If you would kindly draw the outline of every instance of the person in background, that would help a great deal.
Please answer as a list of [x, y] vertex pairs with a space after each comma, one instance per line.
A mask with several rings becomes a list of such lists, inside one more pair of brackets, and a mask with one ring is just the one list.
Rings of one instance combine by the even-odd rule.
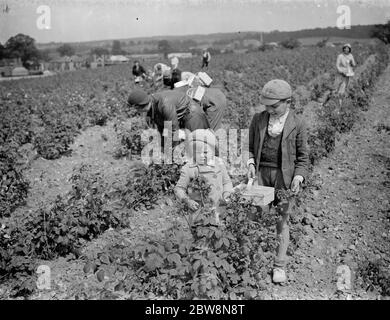
[[188, 153], [190, 157], [189, 161], [182, 167], [180, 177], [174, 189], [174, 192], [178, 200], [187, 203], [190, 210], [195, 211], [199, 209], [203, 200], [199, 192], [188, 189], [191, 181], [200, 175], [205, 178], [211, 189], [209, 196], [213, 208], [215, 213], [215, 222], [220, 225], [220, 211], [219, 207], [220, 201], [227, 201], [228, 196], [233, 192], [233, 186], [225, 165], [222, 159], [216, 156], [217, 138], [211, 130], [198, 129], [192, 132], [188, 138]]
[[202, 64], [201, 68], [203, 69], [204, 68], [208, 68], [208, 65], [211, 59], [211, 57], [210, 53], [207, 49], [206, 47], [204, 50], [203, 48], [202, 57]]
[[[225, 94], [219, 88], [215, 87], [210, 87], [210, 82], [207, 86], [197, 74], [190, 76], [187, 80], [183, 80], [175, 85], [181, 84], [175, 90], [185, 93], [192, 99], [201, 106], [205, 113], [207, 117], [209, 123], [212, 130], [216, 131], [221, 128], [223, 115], [227, 107], [227, 100]], [[197, 94], [202, 91], [202, 94]]]
[[257, 175], [259, 185], [275, 188], [275, 197], [274, 204], [278, 212], [277, 229], [278, 245], [276, 258], [274, 262], [273, 281], [278, 284], [287, 280], [285, 269], [287, 261], [287, 251], [289, 243], [289, 217], [291, 208], [289, 203], [282, 205], [282, 199], [278, 199], [278, 190], [285, 190], [290, 189], [295, 195], [299, 192], [301, 184], [304, 180], [307, 174], [309, 158], [308, 153], [306, 125], [304, 121], [296, 115], [294, 111], [290, 108], [292, 92], [290, 85], [286, 81], [277, 79], [267, 82], [261, 92], [260, 102], [265, 105], [266, 110], [253, 116], [249, 131], [249, 145], [248, 178], [255, 179]]
[[135, 78], [135, 82], [138, 83], [147, 78], [146, 72], [142, 65], [141, 66], [138, 60], [134, 61], [134, 64], [132, 69], [132, 73]]
[[157, 84], [161, 83], [166, 86], [171, 86], [171, 67], [168, 66], [162, 63], [157, 63], [154, 67], [153, 69], [154, 79], [155, 84]]
[[181, 81], [181, 75], [182, 73], [180, 69], [178, 68], [179, 60], [175, 55], [171, 60], [171, 86], [170, 84], [171, 89], [174, 89], [174, 84], [180, 81]]
[[172, 130], [174, 133], [178, 131], [178, 135], [179, 139], [185, 139], [185, 132], [179, 129], [188, 129], [189, 131], [193, 131], [197, 129], [208, 129], [210, 126], [205, 113], [202, 108], [184, 93], [176, 90], [166, 90], [155, 93], [149, 95], [141, 89], [134, 89], [130, 94], [127, 102], [128, 106], [136, 108], [139, 113], [144, 113], [147, 118], [149, 126], [155, 126], [162, 136], [164, 128], [164, 121], [170, 121], [172, 124]]
[[351, 45], [347, 43], [343, 45], [342, 49], [342, 53], [338, 55], [336, 63], [338, 74], [336, 80], [336, 91], [339, 97], [340, 106], [342, 102], [341, 99], [345, 94], [349, 84], [351, 76], [354, 76], [353, 67], [355, 67], [356, 63], [352, 54], [351, 53]]

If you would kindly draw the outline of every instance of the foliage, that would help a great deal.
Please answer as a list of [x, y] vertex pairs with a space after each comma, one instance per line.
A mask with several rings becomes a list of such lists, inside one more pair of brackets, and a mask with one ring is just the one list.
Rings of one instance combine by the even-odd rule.
[[118, 40], [114, 40], [112, 44], [111, 53], [113, 55], [121, 55], [126, 53], [121, 47], [121, 42]]
[[75, 54], [75, 50], [71, 45], [67, 44], [64, 44], [57, 48], [57, 52], [61, 55], [59, 56], [69, 56], [69, 57], [74, 55]]
[[28, 66], [27, 61], [30, 60], [35, 60], [39, 58], [39, 52], [35, 45], [35, 40], [29, 36], [20, 33], [10, 38], [9, 38], [5, 44], [4, 52], [6, 57], [11, 58], [20, 58], [24, 66], [26, 67]]
[[381, 24], [375, 25], [372, 31], [371, 36], [379, 39], [385, 43], [385, 44], [389, 44], [390, 42], [390, 20], [385, 24]]
[[365, 287], [364, 289], [368, 291], [376, 290], [378, 292], [383, 296], [390, 296], [390, 278], [389, 265], [382, 260], [378, 260], [374, 261], [365, 261], [359, 264], [359, 267], [357, 273], [362, 279]]
[[91, 49], [91, 54], [94, 55], [94, 54], [98, 56], [99, 57], [106, 55], [109, 55], [109, 50], [103, 47], [96, 47]]
[[297, 48], [301, 46], [301, 44], [298, 39], [289, 38], [289, 39], [284, 40], [280, 42], [280, 45], [285, 48], [288, 49], [293, 49]]
[[[31, 292], [35, 287], [30, 285], [31, 277], [34, 271], [37, 259], [53, 259], [59, 256], [64, 256], [71, 253], [77, 257], [80, 255], [80, 247], [87, 241], [91, 240], [110, 228], [117, 228], [126, 226], [126, 217], [118, 212], [113, 212], [108, 202], [109, 196], [108, 187], [99, 173], [93, 172], [91, 166], [83, 165], [75, 169], [71, 178], [72, 190], [67, 196], [62, 197], [58, 196], [55, 202], [50, 207], [43, 206], [32, 212], [28, 212], [13, 226], [2, 229], [3, 234], [0, 238], [0, 277], [14, 278], [18, 279], [17, 285], [14, 289], [16, 295], [24, 295]], [[29, 284], [23, 284], [26, 279]]]
[[23, 177], [22, 173], [18, 166], [16, 162], [16, 155], [12, 151], [1, 146], [0, 149], [0, 178], [1, 176], [0, 185], [0, 218], [4, 216], [9, 216], [12, 211], [18, 206], [25, 203], [25, 199], [27, 195], [29, 184]]
[[[119, 279], [115, 290], [124, 290], [138, 296], [163, 296], [164, 298], [183, 299], [203, 298], [210, 299], [252, 299], [256, 297], [258, 289], [263, 290], [265, 285], [260, 282], [267, 274], [271, 254], [263, 254], [263, 251], [275, 250], [274, 238], [269, 236], [269, 226], [274, 223], [274, 214], [263, 214], [261, 225], [247, 218], [249, 212], [257, 210], [237, 193], [232, 195], [231, 200], [222, 214], [223, 225], [216, 224], [215, 215], [215, 208], [210, 207], [206, 200], [196, 212], [191, 212], [185, 204], [176, 204], [175, 214], [177, 218], [172, 222], [172, 226], [165, 231], [163, 238], [147, 237], [138, 245], [130, 250], [124, 246], [116, 243], [107, 247], [99, 256], [108, 256], [111, 273], [116, 275]], [[191, 187], [200, 191], [206, 199], [209, 188], [204, 179], [200, 177], [191, 181]], [[182, 217], [187, 221], [187, 225], [182, 224]], [[96, 259], [91, 262], [97, 264]]]
[[180, 166], [176, 164], [168, 165], [170, 164], [152, 164], [146, 168], [146, 166], [139, 169], [135, 176], [132, 174], [128, 177], [127, 182], [124, 187], [122, 187], [117, 191], [120, 195], [121, 200], [127, 208], [137, 210], [135, 209], [144, 208], [148, 209], [153, 208], [159, 198], [164, 194], [172, 194], [175, 183], [178, 181], [180, 174]]
[[169, 52], [171, 49], [171, 45], [169, 41], [167, 40], [160, 40], [157, 45], [159, 51], [160, 50], [163, 54], [166, 59]]
[[146, 142], [142, 141], [142, 131], [146, 129], [147, 127], [145, 120], [141, 117], [132, 117], [126, 121], [122, 121], [115, 123], [114, 127], [121, 145], [115, 150], [115, 157], [118, 158], [125, 156], [134, 155], [140, 155], [142, 150], [145, 146]]

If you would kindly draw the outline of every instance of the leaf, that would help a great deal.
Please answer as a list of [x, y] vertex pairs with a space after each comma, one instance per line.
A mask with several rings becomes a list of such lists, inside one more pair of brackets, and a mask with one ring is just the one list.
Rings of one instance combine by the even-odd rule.
[[148, 271], [153, 271], [158, 268], [161, 268], [163, 264], [163, 260], [161, 257], [154, 253], [152, 253], [146, 258], [145, 263], [145, 267], [146, 267]]
[[171, 253], [173, 254], [169, 254], [167, 258], [169, 262], [173, 262], [177, 265], [180, 265], [181, 263], [181, 259], [180, 255], [176, 253]]
[[237, 300], [237, 296], [236, 296], [235, 292], [230, 292], [229, 296], [230, 300]]

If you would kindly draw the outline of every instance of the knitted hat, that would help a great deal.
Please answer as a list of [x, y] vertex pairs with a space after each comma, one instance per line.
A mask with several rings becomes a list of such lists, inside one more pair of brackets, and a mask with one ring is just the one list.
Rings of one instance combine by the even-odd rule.
[[192, 153], [193, 144], [198, 142], [206, 144], [210, 146], [212, 150], [216, 153], [217, 151], [218, 140], [213, 131], [209, 129], [198, 129], [194, 131], [188, 136], [188, 146], [190, 149], [190, 153]]
[[142, 90], [138, 89], [134, 89], [130, 94], [128, 98], [127, 102], [129, 106], [139, 106], [146, 105], [148, 102], [149, 104], [150, 99], [146, 92], [145, 92]]
[[291, 87], [286, 81], [278, 79], [277, 79], [269, 81], [265, 84], [261, 92], [260, 102], [265, 105], [272, 105], [278, 102], [278, 101], [290, 98], [292, 95], [292, 91]]

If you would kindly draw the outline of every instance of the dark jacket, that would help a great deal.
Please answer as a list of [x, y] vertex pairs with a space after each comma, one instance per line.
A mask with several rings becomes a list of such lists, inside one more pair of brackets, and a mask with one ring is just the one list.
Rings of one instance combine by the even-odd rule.
[[180, 128], [188, 129], [191, 131], [198, 129], [205, 129], [209, 128], [208, 122], [205, 114], [202, 109], [187, 96], [184, 91], [174, 90], [166, 90], [151, 95], [153, 100], [151, 109], [146, 116], [149, 116], [152, 122], [156, 124], [158, 131], [162, 134], [164, 127], [164, 121], [172, 121], [172, 131], [176, 131]]
[[[286, 187], [290, 187], [292, 180], [295, 175], [302, 175], [306, 180], [309, 161], [307, 138], [307, 128], [305, 122], [296, 115], [294, 111], [290, 109], [289, 113], [286, 120], [282, 134], [281, 149], [281, 155], [282, 159], [281, 164], [281, 169]], [[268, 125], [269, 113], [265, 111], [255, 114], [252, 120], [249, 131], [249, 158], [254, 158], [255, 160], [256, 171], [258, 172], [262, 146]]]
[[222, 118], [226, 109], [227, 105], [227, 101], [226, 97], [222, 91], [218, 88], [215, 88], [206, 88], [205, 94], [200, 102], [202, 107], [206, 114], [210, 124], [210, 128], [215, 131], [221, 128]]
[[132, 74], [137, 77], [140, 76], [141, 76], [146, 73], [144, 68], [143, 68], [140, 64], [138, 70], [135, 65], [134, 65], [132, 69]]

